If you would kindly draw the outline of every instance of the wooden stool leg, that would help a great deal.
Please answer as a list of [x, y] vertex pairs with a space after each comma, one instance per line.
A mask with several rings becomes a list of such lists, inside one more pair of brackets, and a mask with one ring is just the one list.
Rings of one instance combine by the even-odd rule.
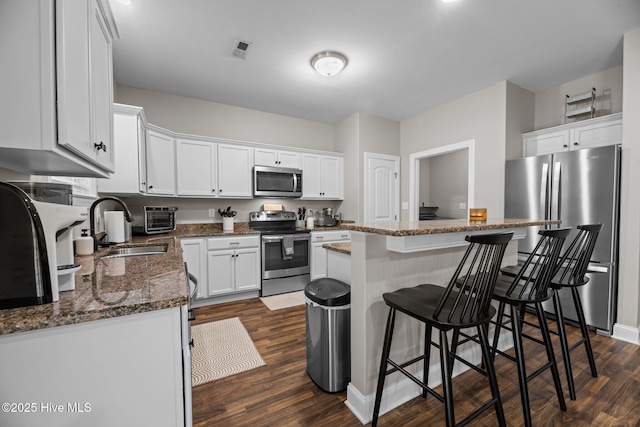
[[566, 411], [566, 405], [562, 389], [561, 384], [551, 340], [550, 334], [544, 313], [543, 308], [541, 303], [536, 303], [536, 312], [537, 314], [548, 359], [559, 403], [561, 410]]
[[387, 360], [389, 356], [391, 345], [395, 321], [396, 309], [390, 307], [387, 323], [380, 365], [374, 408], [372, 423], [372, 427], [376, 427], [380, 408], [382, 394], [386, 375], [387, 364]]
[[489, 382], [489, 383], [494, 401], [494, 405], [498, 421], [499, 426], [506, 426], [506, 423], [495, 372], [488, 342], [488, 331], [485, 324], [477, 327], [482, 351], [482, 358]]
[[527, 427], [531, 427], [532, 425], [529, 401], [528, 388], [528, 382], [527, 378], [523, 348], [520, 320], [516, 306], [510, 304], [510, 311], [512, 326], [512, 333], [517, 367], [521, 401], [525, 425]]
[[572, 289], [572, 293], [577, 315], [585, 345], [588, 359], [592, 375], [592, 377], [597, 377], [597, 371], [588, 331], [581, 301], [577, 288], [573, 287]]
[[450, 357], [448, 339], [445, 330], [440, 330], [440, 344], [439, 342], [440, 350], [440, 357], [442, 377], [443, 394], [446, 417], [446, 423], [447, 427], [455, 427], [454, 405], [452, 385], [450, 362], [451, 361]]
[[576, 400], [576, 396], [571, 364], [570, 353], [561, 304], [560, 297], [558, 290], [555, 289], [553, 299], [554, 311], [556, 314], [556, 320], [561, 346], [562, 353], [568, 385], [570, 398], [572, 400]]

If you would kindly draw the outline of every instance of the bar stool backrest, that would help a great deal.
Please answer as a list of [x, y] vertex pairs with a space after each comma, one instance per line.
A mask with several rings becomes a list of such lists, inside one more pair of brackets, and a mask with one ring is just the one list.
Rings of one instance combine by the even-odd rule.
[[437, 319], [441, 314], [447, 316], [447, 321], [457, 323], [473, 323], [475, 319], [488, 312], [491, 303], [491, 299], [506, 247], [513, 236], [512, 232], [465, 236], [465, 240], [470, 243], [464, 255], [437, 306], [433, 316]]
[[517, 298], [525, 300], [534, 300], [546, 297], [551, 280], [556, 272], [560, 257], [561, 249], [566, 238], [569, 234], [572, 228], [549, 229], [541, 230], [537, 233], [541, 236], [535, 248], [522, 266], [512, 283], [507, 292], [507, 296], [514, 297], [517, 290]]
[[558, 271], [556, 271], [553, 279], [553, 283], [564, 285], [578, 286], [586, 284], [589, 279], [585, 276], [596, 242], [598, 236], [603, 226], [602, 224], [577, 225], [578, 233], [562, 256], [558, 264]]

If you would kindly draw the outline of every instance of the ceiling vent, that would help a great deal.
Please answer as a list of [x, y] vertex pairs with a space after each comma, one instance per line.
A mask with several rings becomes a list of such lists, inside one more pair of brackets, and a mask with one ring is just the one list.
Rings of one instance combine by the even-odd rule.
[[232, 56], [242, 59], [246, 59], [246, 56], [252, 44], [251, 42], [246, 41], [238, 39], [236, 39], [234, 45], [232, 52]]

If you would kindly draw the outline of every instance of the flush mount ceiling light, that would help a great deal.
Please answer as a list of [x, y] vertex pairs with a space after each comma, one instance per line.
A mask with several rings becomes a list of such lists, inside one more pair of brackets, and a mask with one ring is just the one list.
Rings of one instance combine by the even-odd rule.
[[332, 51], [323, 51], [313, 56], [311, 60], [311, 66], [320, 74], [327, 77], [336, 75], [348, 64], [348, 60], [346, 56], [340, 53]]

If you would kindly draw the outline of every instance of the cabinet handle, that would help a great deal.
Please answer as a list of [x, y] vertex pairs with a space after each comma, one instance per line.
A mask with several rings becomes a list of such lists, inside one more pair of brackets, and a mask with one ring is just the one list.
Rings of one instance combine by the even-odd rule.
[[578, 142], [574, 142], [574, 146], [578, 146], [580, 144]]
[[146, 185], [146, 182], [142, 182], [141, 185], [144, 185], [142, 186]]
[[563, 148], [567, 148], [569, 146], [567, 144], [563, 144]]
[[102, 141], [98, 144], [99, 143], [94, 143], [94, 147], [96, 151], [98, 151], [103, 150], [106, 154], [107, 148], [106, 150], [106, 146]]
[[149, 185], [148, 188], [151, 189], [153, 188], [153, 185]]

